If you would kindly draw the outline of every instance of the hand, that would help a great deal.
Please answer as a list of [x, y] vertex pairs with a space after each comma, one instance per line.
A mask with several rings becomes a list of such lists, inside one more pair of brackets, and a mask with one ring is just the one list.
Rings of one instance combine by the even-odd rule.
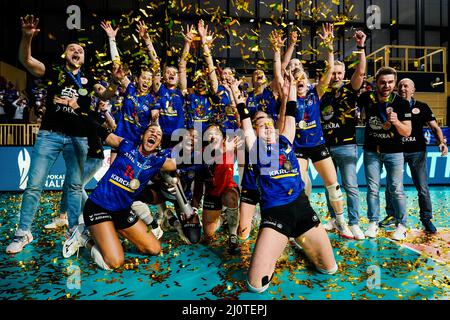
[[143, 39], [144, 41], [149, 40], [150, 40], [150, 38], [148, 34], [148, 28], [144, 22], [142, 21], [138, 21], [137, 23], [136, 32], [138, 33], [139, 37]]
[[39, 22], [39, 18], [34, 18], [34, 16], [32, 15], [28, 15], [20, 18], [21, 22], [22, 33], [24, 36], [33, 37], [39, 33], [41, 29], [37, 29], [37, 26]]
[[102, 21], [101, 24], [101, 26], [106, 33], [109, 38], [115, 38], [119, 29], [119, 27], [118, 27], [115, 29], [113, 29], [109, 21]]
[[357, 31], [356, 31], [353, 37], [355, 40], [357, 46], [362, 47], [366, 44], [365, 43], [367, 37], [365, 33], [363, 31], [359, 30]]
[[238, 144], [242, 145], [242, 142], [240, 142], [240, 138], [238, 136], [232, 137], [234, 138], [228, 137], [225, 141], [225, 148], [226, 152], [231, 152], [235, 150], [238, 146]]
[[290, 34], [290, 45], [295, 45], [297, 43], [298, 39], [298, 35], [297, 31], [292, 31]]
[[[284, 97], [288, 97], [289, 95], [291, 82], [289, 77], [284, 77], [284, 82], [282, 88], [282, 92]], [[288, 74], [290, 73], [290, 69], [287, 73]]]
[[287, 39], [282, 39], [281, 36], [277, 30], [273, 30], [270, 34], [269, 37], [269, 41], [270, 41], [272, 46], [275, 51], [281, 51], [279, 50], [283, 47], [286, 40]]
[[78, 108], [77, 99], [75, 98], [69, 99], [71, 98], [65, 97], [61, 97], [55, 96], [53, 100], [54, 105], [55, 104], [58, 104], [66, 106], [68, 106], [74, 109]]
[[393, 111], [387, 113], [388, 117], [388, 119], [386, 119], [394, 125], [394, 126], [399, 123], [398, 116], [397, 118], [397, 113], [396, 113]]
[[446, 156], [448, 153], [448, 149], [447, 145], [443, 142], [438, 145], [438, 146], [440, 153], [441, 151], [441, 156]]
[[193, 42], [196, 31], [193, 25], [189, 26], [188, 24], [186, 32], [183, 36], [186, 42], [190, 44]]
[[326, 23], [322, 25], [322, 33], [319, 33], [319, 37], [323, 40], [322, 41], [327, 48], [328, 50], [332, 51], [333, 49], [334, 32], [334, 28], [333, 24], [327, 23]]

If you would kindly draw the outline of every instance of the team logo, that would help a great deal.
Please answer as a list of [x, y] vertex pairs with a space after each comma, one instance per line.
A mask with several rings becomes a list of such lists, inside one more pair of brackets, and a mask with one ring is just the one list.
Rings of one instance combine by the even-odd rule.
[[328, 156], [329, 154], [327, 150], [323, 150], [321, 153], [321, 156], [324, 157]]
[[88, 216], [90, 221], [94, 221], [94, 215], [90, 215]]
[[77, 98], [79, 97], [77, 90], [76, 90], [72, 88], [66, 87], [61, 91], [61, 95], [62, 97], [66, 97], [70, 99]]
[[26, 188], [28, 179], [28, 174], [30, 166], [30, 160], [31, 162], [30, 156], [28, 152], [24, 147], [19, 153], [18, 156], [18, 165], [20, 178], [19, 183], [19, 189], [23, 190]]
[[416, 108], [413, 108], [412, 111], [413, 114], [419, 114], [420, 113], [420, 109]]
[[131, 212], [128, 218], [127, 217], [127, 221], [130, 223], [132, 223], [136, 220], [136, 216], [135, 214]]
[[307, 104], [308, 106], [312, 106], [313, 104], [313, 100], [312, 99], [308, 99]]
[[332, 105], [327, 105], [322, 111], [322, 116], [325, 121], [326, 121], [330, 120], [333, 116], [334, 115], [334, 111]]
[[312, 219], [314, 222], [318, 222], [319, 220], [317, 216], [315, 215], [313, 215]]
[[383, 126], [383, 125], [379, 118], [375, 116], [371, 116], [369, 119], [369, 125], [371, 129], [376, 130], [381, 130]]

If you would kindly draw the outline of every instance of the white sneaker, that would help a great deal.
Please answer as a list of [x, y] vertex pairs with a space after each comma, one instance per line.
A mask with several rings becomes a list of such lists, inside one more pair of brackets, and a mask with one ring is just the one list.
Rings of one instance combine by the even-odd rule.
[[370, 222], [369, 225], [368, 229], [365, 231], [364, 235], [367, 237], [372, 238], [376, 238], [378, 233], [378, 223], [376, 222]]
[[364, 234], [360, 228], [358, 224], [356, 224], [349, 227], [354, 237], [354, 239], [359, 240], [363, 240], [365, 239], [365, 235]]
[[323, 224], [324, 229], [327, 231], [331, 231], [335, 229], [336, 227], [336, 220], [337, 219], [333, 218], [331, 219], [327, 222], [328, 223]]
[[404, 225], [400, 224], [398, 224], [398, 225], [391, 237], [394, 240], [401, 241], [406, 239], [407, 229]]
[[80, 247], [84, 247], [86, 242], [86, 240], [82, 238], [82, 233], [83, 233], [85, 229], [85, 225], [79, 225], [75, 226], [70, 237], [64, 242], [62, 252], [64, 258], [68, 258], [70, 257], [78, 251]]
[[338, 221], [336, 218], [335, 222], [335, 226], [341, 237], [348, 239], [352, 239], [354, 238], [353, 234], [349, 228], [346, 222], [342, 219], [342, 221]]
[[18, 253], [22, 251], [24, 246], [28, 244], [33, 241], [33, 237], [30, 231], [25, 231], [18, 229], [15, 234], [13, 241], [8, 245], [6, 249], [6, 253], [14, 253], [12, 254]]
[[158, 240], [162, 237], [163, 233], [164, 233], [160, 226], [158, 226], [158, 227], [151, 230], [151, 231]]
[[68, 226], [68, 220], [69, 219], [65, 218], [56, 217], [52, 219], [52, 222], [44, 226], [45, 229], [56, 229], [61, 227]]

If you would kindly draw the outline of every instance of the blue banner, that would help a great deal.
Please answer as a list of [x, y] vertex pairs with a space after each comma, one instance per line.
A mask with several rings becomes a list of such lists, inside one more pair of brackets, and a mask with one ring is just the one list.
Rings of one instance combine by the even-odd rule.
[[[32, 147], [1, 147], [0, 174], [2, 178], [0, 181], [0, 191], [23, 191], [26, 186], [31, 161]], [[427, 146], [427, 157], [429, 184], [450, 185], [450, 157], [441, 157], [439, 150], [436, 146]], [[45, 184], [44, 190], [61, 190], [65, 176], [65, 165], [61, 154], [50, 171]], [[110, 149], [105, 147], [105, 158], [102, 167], [88, 184], [86, 189], [93, 189], [109, 167]], [[366, 185], [363, 161], [363, 152], [362, 147], [358, 147], [358, 152], [359, 156], [357, 166], [358, 183], [361, 187]], [[308, 169], [313, 186], [323, 186], [322, 180], [311, 163]], [[405, 185], [412, 185], [410, 170], [407, 166], [404, 175], [404, 181]], [[235, 165], [235, 180], [239, 182], [238, 175], [237, 165]], [[382, 183], [385, 183], [386, 172], [383, 168], [382, 176]]]

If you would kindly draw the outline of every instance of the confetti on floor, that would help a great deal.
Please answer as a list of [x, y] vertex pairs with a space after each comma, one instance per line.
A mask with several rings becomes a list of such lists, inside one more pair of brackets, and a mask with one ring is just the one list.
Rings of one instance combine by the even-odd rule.
[[[450, 187], [432, 187], [431, 191], [434, 208], [434, 222], [439, 231], [434, 237], [422, 233], [418, 214], [417, 195], [414, 189], [407, 188], [409, 221], [411, 230], [405, 242], [398, 243], [388, 239], [389, 231], [383, 231], [381, 237], [362, 241], [344, 240], [330, 232], [330, 237], [339, 266], [340, 272], [333, 276], [318, 274], [300, 251], [292, 246], [287, 247], [279, 262], [270, 288], [263, 294], [258, 295], [246, 291], [245, 280], [257, 231], [252, 231], [251, 240], [241, 245], [241, 253], [234, 256], [227, 254], [224, 233], [219, 232], [217, 238], [208, 243], [188, 245], [182, 243], [174, 231], [166, 231], [163, 237], [163, 254], [152, 258], [140, 254], [125, 240], [126, 262], [122, 268], [113, 272], [100, 270], [91, 260], [87, 251], [81, 248], [78, 256], [67, 259], [62, 258], [61, 251], [65, 230], [49, 231], [43, 228], [55, 214], [61, 194], [57, 192], [45, 192], [33, 226], [34, 241], [16, 255], [7, 255], [5, 250], [17, 225], [21, 193], [0, 193], [0, 299], [81, 300], [97, 299], [104, 300], [126, 299], [141, 300], [203, 300], [228, 299], [251, 300], [337, 300], [366, 299], [371, 300], [450, 299], [449, 233], [450, 219], [449, 213]], [[327, 218], [323, 190], [315, 188], [311, 203], [325, 222]], [[363, 229], [367, 226], [365, 194], [363, 189], [361, 193], [361, 225]], [[384, 207], [383, 192], [380, 204]]]

